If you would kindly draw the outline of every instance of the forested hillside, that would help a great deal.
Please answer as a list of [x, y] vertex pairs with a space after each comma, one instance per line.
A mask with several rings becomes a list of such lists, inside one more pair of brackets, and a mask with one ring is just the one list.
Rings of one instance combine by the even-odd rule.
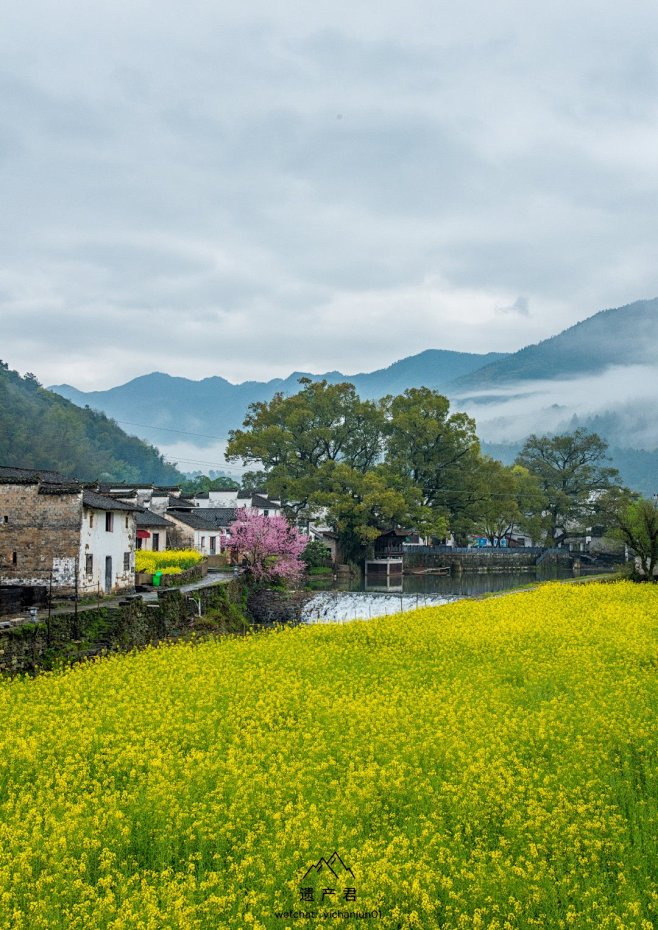
[[454, 395], [466, 390], [489, 390], [494, 386], [534, 380], [553, 381], [559, 378], [575, 378], [604, 372], [612, 366], [646, 365], [654, 367], [656, 363], [656, 347], [658, 343], [658, 298], [636, 302], [627, 306], [602, 311], [535, 345], [531, 345], [459, 378], [451, 388]]
[[158, 450], [137, 438], [129, 436], [103, 414], [85, 408], [81, 409], [62, 397], [41, 387], [35, 376], [28, 374], [23, 377], [0, 361], [0, 464], [32, 468], [46, 468], [87, 480], [99, 479], [126, 482], [138, 481], [176, 484], [182, 477], [175, 467], [165, 462]]

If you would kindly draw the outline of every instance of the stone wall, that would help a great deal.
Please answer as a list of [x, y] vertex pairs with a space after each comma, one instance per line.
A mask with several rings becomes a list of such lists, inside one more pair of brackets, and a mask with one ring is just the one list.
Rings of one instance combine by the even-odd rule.
[[75, 560], [79, 553], [80, 529], [82, 514], [82, 492], [64, 493], [40, 493], [37, 484], [0, 484], [0, 580], [4, 584], [49, 585], [51, 571], [55, 572], [54, 583], [62, 587], [72, 587], [74, 583]]
[[194, 596], [201, 599], [203, 612], [211, 610], [216, 623], [200, 622], [195, 618], [196, 606], [175, 588], [159, 592], [157, 603], [148, 603], [137, 599], [123, 602], [119, 607], [78, 611], [77, 619], [73, 612], [53, 615], [50, 619], [0, 631], [0, 673], [9, 674], [30, 673], [112, 652], [129, 650], [169, 639], [188, 638], [199, 632], [233, 631], [243, 624], [236, 624], [236, 619], [241, 620], [242, 591], [238, 583], [232, 582], [196, 590]]
[[[538, 551], [533, 549], [494, 549], [450, 550], [447, 546], [445, 551], [435, 552], [404, 552], [404, 572], [423, 569], [447, 567], [454, 572], [466, 571], [489, 572], [515, 572], [533, 569], [537, 563]], [[565, 558], [570, 557], [565, 550]]]

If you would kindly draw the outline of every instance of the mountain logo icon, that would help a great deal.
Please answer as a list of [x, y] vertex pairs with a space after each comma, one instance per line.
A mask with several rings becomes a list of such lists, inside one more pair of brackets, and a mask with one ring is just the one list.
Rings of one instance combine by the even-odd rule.
[[302, 881], [312, 875], [321, 875], [326, 873], [330, 873], [337, 879], [342, 875], [349, 875], [353, 879], [355, 878], [353, 870], [345, 864], [338, 852], [335, 850], [329, 858], [322, 857], [315, 863], [309, 867], [303, 877]]

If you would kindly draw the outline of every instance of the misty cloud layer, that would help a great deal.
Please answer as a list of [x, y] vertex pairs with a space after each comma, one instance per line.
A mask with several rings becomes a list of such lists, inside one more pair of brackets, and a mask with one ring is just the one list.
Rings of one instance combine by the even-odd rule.
[[[456, 406], [465, 410], [476, 419], [480, 438], [489, 442], [512, 443], [524, 440], [530, 433], [546, 434], [568, 431], [579, 425], [601, 430], [617, 446], [651, 450], [658, 447], [658, 419], [655, 414], [658, 404], [658, 367], [645, 365], [614, 366], [599, 375], [570, 378], [558, 381], [539, 381], [511, 383], [489, 395], [473, 394], [455, 398]], [[596, 417], [603, 418], [603, 422], [593, 422]]]
[[318, 2], [312, 5], [143, 2], [92, 3], [27, 1], [4, 10], [0, 42], [0, 189], [2, 207], [0, 290], [1, 354], [14, 368], [35, 370], [45, 383], [70, 382], [81, 388], [108, 387], [151, 369], [197, 378], [216, 373], [233, 380], [282, 376], [295, 369], [370, 371], [430, 346], [473, 351], [514, 350], [607, 307], [658, 294], [658, 173], [657, 66], [658, 7], [641, 1], [629, 8], [596, 2], [435, 4], [425, 0], [379, 5]]

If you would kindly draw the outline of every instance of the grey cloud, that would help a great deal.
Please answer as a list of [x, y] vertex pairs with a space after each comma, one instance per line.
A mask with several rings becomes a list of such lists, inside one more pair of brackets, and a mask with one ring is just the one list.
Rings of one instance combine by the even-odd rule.
[[520, 316], [529, 316], [530, 312], [529, 302], [528, 297], [518, 296], [512, 305], [497, 307], [495, 312], [502, 314], [508, 314]]
[[[640, 2], [632, 29], [625, 11], [588, 2], [537, 9], [531, 26], [525, 8], [511, 1], [497, 10], [475, 0], [464, 11], [422, 1], [356, 10], [342, 2], [320, 2], [302, 13], [287, 2], [239, 8], [193, 3], [185, 9], [163, 0], [156, 22], [149, 2], [80, 8], [65, 1], [51, 19], [36, 18], [34, 0], [27, 0], [9, 16], [0, 41], [5, 70], [0, 77], [0, 188], [6, 232], [0, 233], [3, 351], [10, 363], [37, 370], [44, 380], [107, 384], [155, 368], [196, 376], [218, 373], [234, 378], [288, 373], [289, 368], [364, 370], [429, 346], [478, 350], [516, 348], [602, 308], [658, 292], [655, 262], [658, 177], [653, 101], [658, 72], [653, 54], [658, 24], [655, 7]], [[65, 365], [53, 352], [67, 353], [69, 377], [55, 376]], [[140, 341], [125, 347], [126, 320]], [[171, 340], [148, 338], [167, 329]], [[87, 358], [100, 346], [94, 365]]]

